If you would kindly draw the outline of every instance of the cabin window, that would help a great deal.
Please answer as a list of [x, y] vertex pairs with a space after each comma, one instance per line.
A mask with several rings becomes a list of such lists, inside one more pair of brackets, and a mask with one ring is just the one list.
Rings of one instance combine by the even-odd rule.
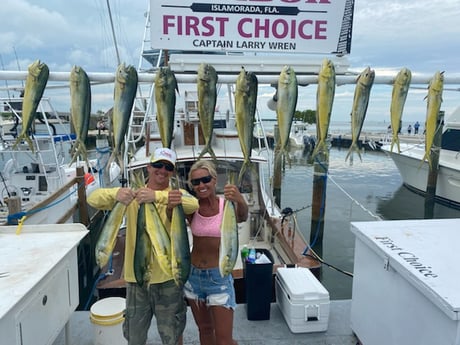
[[459, 152], [460, 150], [460, 130], [456, 129], [448, 129], [443, 133], [442, 138], [441, 146], [443, 150], [444, 149]]

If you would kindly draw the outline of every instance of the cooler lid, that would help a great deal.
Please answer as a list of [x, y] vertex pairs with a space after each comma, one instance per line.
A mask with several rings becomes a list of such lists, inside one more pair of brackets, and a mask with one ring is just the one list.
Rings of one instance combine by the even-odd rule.
[[284, 287], [290, 294], [291, 299], [298, 300], [324, 298], [329, 298], [329, 293], [311, 272], [308, 268], [298, 267], [291, 268], [283, 267], [277, 268], [277, 276]]
[[424, 220], [383, 221], [365, 222], [351, 222], [351, 231], [372, 250], [380, 256], [388, 258], [389, 263], [403, 278], [407, 279], [410, 283], [454, 320], [459, 320], [460, 300], [460, 285], [458, 277], [460, 276], [460, 252], [456, 246], [460, 241], [460, 219], [432, 219]]

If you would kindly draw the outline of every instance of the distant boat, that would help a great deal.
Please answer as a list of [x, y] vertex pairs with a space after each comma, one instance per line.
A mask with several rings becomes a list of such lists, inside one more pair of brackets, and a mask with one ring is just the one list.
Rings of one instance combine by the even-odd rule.
[[[460, 208], [460, 106], [445, 121], [442, 136], [442, 140], [439, 161], [439, 167], [436, 190], [436, 200], [447, 205]], [[422, 165], [420, 164], [425, 152], [425, 143], [411, 144], [400, 144], [401, 149], [401, 153], [397, 153], [397, 149], [393, 146], [393, 152], [390, 151], [390, 144], [384, 145], [381, 149], [387, 153], [393, 160], [399, 171], [405, 185], [410, 189], [418, 193], [425, 194], [429, 169], [426, 160]]]

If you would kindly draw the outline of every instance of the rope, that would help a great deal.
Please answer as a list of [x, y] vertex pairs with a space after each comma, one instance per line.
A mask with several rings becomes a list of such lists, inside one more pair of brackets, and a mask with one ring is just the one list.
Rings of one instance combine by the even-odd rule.
[[19, 235], [21, 231], [21, 229], [26, 218], [31, 215], [42, 211], [47, 209], [53, 207], [66, 199], [70, 197], [77, 192], [80, 188], [84, 187], [85, 183], [84, 180], [83, 182], [79, 184], [77, 188], [74, 190], [70, 192], [62, 198], [55, 201], [46, 206], [39, 208], [33, 210], [20, 212], [13, 214], [7, 216], [7, 222], [10, 223], [17, 218], [18, 222], [18, 227], [15, 234]]

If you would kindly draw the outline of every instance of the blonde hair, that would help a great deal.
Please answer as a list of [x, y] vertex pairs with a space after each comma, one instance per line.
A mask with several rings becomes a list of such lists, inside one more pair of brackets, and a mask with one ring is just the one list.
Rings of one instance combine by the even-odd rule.
[[206, 160], [198, 160], [191, 166], [188, 177], [188, 182], [191, 187], [191, 176], [193, 172], [200, 169], [204, 169], [207, 170], [212, 177], [217, 179], [217, 173], [215, 165], [212, 161]]

